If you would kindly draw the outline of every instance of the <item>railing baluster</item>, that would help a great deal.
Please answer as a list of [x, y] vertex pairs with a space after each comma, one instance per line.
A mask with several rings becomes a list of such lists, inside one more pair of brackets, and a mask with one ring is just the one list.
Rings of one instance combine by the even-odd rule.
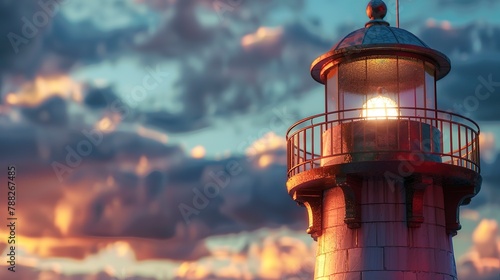
[[451, 162], [453, 165], [454, 163], [454, 156], [453, 152], [454, 154], [453, 141], [453, 136], [452, 123], [450, 119], [449, 125], [450, 145]]
[[[466, 126], [465, 130], [467, 131], [465, 131], [466, 141], [466, 157], [468, 161], [470, 156], [469, 151], [469, 146], [470, 144], [468, 140], [469, 139], [468, 135], [469, 137], [469, 130]], [[467, 166], [465, 167], [469, 168], [469, 163], [467, 160]]]
[[[329, 123], [329, 125], [326, 132], [327, 136], [329, 140], [327, 143], [324, 143], [328, 146], [325, 148], [328, 152], [327, 156], [332, 156], [334, 151], [332, 150], [333, 146], [333, 132], [332, 134], [333, 127], [333, 123]], [[340, 121], [339, 124], [340, 126]]]
[[315, 143], [314, 136], [315, 132], [314, 125], [311, 129], [311, 133], [312, 133], [311, 137], [312, 139], [311, 143], [312, 147], [311, 152], [311, 169], [315, 168], [314, 167], [313, 165], [314, 163], [315, 157], [315, 153], [314, 149]]
[[323, 142], [323, 136], [324, 132], [323, 127], [325, 125], [326, 127], [326, 123], [324, 124], [321, 124], [320, 129], [320, 135], [321, 139], [320, 140], [320, 166], [321, 164], [321, 159], [322, 159], [324, 155], [323, 156], [324, 151]]
[[440, 153], [444, 154], [444, 137], [443, 122], [444, 121], [440, 120]]
[[[434, 133], [434, 126], [432, 122], [432, 120], [429, 125], [429, 131], [430, 149], [428, 155], [431, 156], [432, 156], [435, 151], [434, 150]], [[426, 111], [426, 115], [427, 117], [427, 113]]]
[[292, 157], [290, 151], [290, 140], [287, 135], [286, 144], [286, 170], [289, 171], [290, 171], [290, 160]]
[[460, 160], [460, 162], [459, 166], [463, 166], [462, 155], [461, 137], [461, 125], [458, 125], [458, 147], [460, 148], [458, 148]]
[[306, 152], [307, 146], [306, 133], [307, 129], [304, 129], [303, 132], [303, 154], [304, 158], [303, 159], [302, 166], [304, 171], [306, 170], [307, 156]]

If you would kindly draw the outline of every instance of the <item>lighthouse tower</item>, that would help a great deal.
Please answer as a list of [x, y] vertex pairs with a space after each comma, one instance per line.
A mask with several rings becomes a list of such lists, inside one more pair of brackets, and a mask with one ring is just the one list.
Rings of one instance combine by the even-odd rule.
[[412, 280], [433, 279], [457, 279], [451, 238], [461, 229], [459, 218], [459, 207], [468, 203], [480, 191], [479, 127], [474, 121], [453, 113], [437, 109], [436, 81], [446, 76], [450, 70], [450, 61], [445, 55], [429, 47], [413, 34], [403, 29], [392, 27], [383, 19], [387, 11], [384, 1], [369, 2], [367, 9], [369, 20], [364, 27], [351, 33], [338, 42], [332, 49], [315, 60], [311, 67], [312, 78], [325, 86], [325, 113], [306, 118], [293, 125], [287, 133], [288, 176], [287, 189], [292, 198], [307, 209], [309, 220], [308, 233], [318, 242], [314, 279], [330, 280], [337, 279], [408, 279]]

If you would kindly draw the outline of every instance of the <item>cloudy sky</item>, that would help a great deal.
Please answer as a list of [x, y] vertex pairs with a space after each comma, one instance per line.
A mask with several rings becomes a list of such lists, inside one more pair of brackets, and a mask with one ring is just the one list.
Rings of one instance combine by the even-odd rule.
[[[0, 0], [0, 147], [0, 185], [7, 186], [7, 167], [14, 164], [17, 169], [16, 184], [17, 254], [15, 275], [8, 271], [5, 261], [0, 262], [0, 279], [312, 279], [315, 244], [305, 232], [307, 227], [306, 212], [292, 201], [286, 192], [285, 133], [288, 127], [301, 118], [321, 112], [323, 108], [322, 87], [310, 78], [309, 65], [313, 59], [325, 52], [347, 33], [364, 26], [366, 1], [288, 0], [48, 0], [35, 1]], [[460, 279], [497, 279], [500, 272], [500, 172], [500, 112], [500, 1], [401, 0], [401, 27], [413, 32], [429, 45], [447, 54], [452, 60], [452, 72], [438, 84], [439, 106], [473, 118], [481, 127], [483, 187], [480, 193], [461, 213], [463, 228], [453, 240]], [[7, 244], [8, 228], [1, 227], [0, 250], [4, 259], [9, 252]], [[471, 101], [477, 87], [485, 82], [489, 95], [481, 100]], [[390, 11], [386, 18], [393, 26], [395, 21], [394, 1], [386, 1]], [[1, 203], [7, 206], [7, 188], [2, 188]], [[7, 219], [7, 207], [2, 207], [0, 218]], [[212, 193], [204, 199], [198, 194], [207, 189]]]

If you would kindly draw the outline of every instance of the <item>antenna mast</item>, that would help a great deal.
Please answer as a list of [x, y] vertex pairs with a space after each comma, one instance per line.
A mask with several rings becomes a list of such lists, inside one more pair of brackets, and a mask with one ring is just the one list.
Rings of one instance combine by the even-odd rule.
[[396, 0], [396, 27], [398, 28], [400, 27], [399, 18], [399, 0]]

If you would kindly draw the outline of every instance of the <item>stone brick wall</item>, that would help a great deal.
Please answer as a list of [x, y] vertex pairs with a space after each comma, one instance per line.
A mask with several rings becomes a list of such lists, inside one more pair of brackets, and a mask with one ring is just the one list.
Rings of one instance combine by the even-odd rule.
[[319, 237], [315, 273], [315, 279], [324, 280], [372, 279], [397, 280], [405, 279], [412, 280], [451, 280], [456, 279], [456, 269], [451, 240], [451, 236], [446, 233], [445, 224], [443, 190], [440, 185], [432, 185], [426, 188], [424, 195], [424, 222], [418, 228], [408, 228], [406, 218], [405, 188], [401, 185], [390, 186], [383, 177], [369, 177], [362, 180], [361, 208], [361, 217], [362, 223], [360, 228], [349, 229], [344, 222], [345, 212], [345, 206], [344, 195], [341, 188], [337, 187], [329, 189], [324, 192], [322, 215], [322, 233]]

